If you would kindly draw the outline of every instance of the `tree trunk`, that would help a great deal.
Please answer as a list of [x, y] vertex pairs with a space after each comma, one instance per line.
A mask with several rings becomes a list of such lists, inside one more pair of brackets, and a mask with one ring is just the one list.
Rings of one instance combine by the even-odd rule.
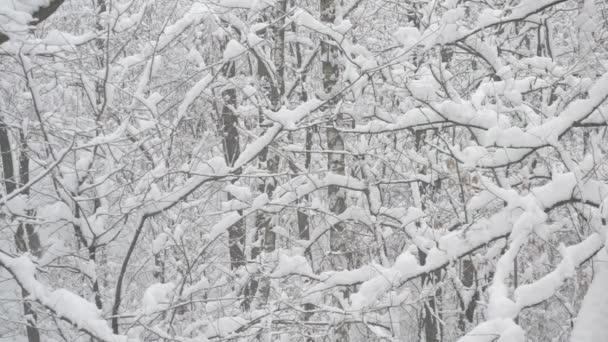
[[[238, 124], [238, 117], [233, 111], [237, 103], [237, 98], [236, 89], [229, 88], [222, 91], [222, 95], [223, 103], [221, 113], [221, 121], [223, 137], [224, 155], [227, 164], [232, 166], [240, 155], [240, 142], [237, 128]], [[236, 269], [244, 265], [246, 260], [244, 252], [245, 240], [245, 228], [243, 218], [236, 223], [228, 228], [228, 236], [229, 252], [231, 263], [231, 269]], [[221, 72], [226, 79], [234, 78], [236, 71], [236, 66], [234, 62], [228, 62], [223, 65]], [[231, 194], [227, 198], [232, 199]], [[238, 214], [242, 214], [241, 210]]]
[[[438, 312], [439, 304], [439, 298], [441, 295], [441, 291], [437, 289], [424, 305], [423, 315], [423, 319], [422, 323], [424, 330], [425, 342], [442, 342], [443, 330], [438, 319], [442, 315]], [[440, 280], [441, 270], [438, 270], [431, 273], [423, 275], [421, 278], [421, 284], [423, 288], [426, 286], [434, 286]], [[427, 254], [419, 250], [419, 256], [421, 265], [425, 265]]]
[[[17, 183], [15, 179], [14, 171], [13, 158], [8, 129], [7, 125], [0, 118], [0, 148], [4, 177], [4, 181], [7, 195], [11, 193], [17, 189]], [[32, 224], [24, 223], [20, 223], [15, 234], [15, 241], [18, 251], [24, 253], [29, 252], [38, 257], [41, 255], [41, 251], [39, 238]], [[29, 342], [40, 342], [40, 337], [39, 332], [36, 326], [37, 316], [29, 301], [24, 300], [24, 314], [28, 323], [26, 329]], [[25, 136], [20, 131], [20, 144], [21, 152], [19, 155], [19, 173], [20, 177], [19, 182], [21, 185], [26, 184], [29, 180], [29, 161], [25, 149], [27, 145], [25, 141]], [[25, 298], [30, 294], [22, 288], [22, 296]], [[29, 192], [26, 188], [22, 193], [26, 196]]]
[[[441, 341], [443, 332], [437, 318], [441, 316], [438, 311], [439, 303], [439, 298], [442, 293], [438, 289], [424, 304], [422, 316], [422, 326], [424, 331], [425, 341], [430, 342], [437, 342]], [[416, 203], [422, 211], [426, 210], [426, 199], [432, 195], [433, 185], [419, 182], [418, 187], [420, 195], [420, 203]], [[441, 271], [439, 268], [437, 271], [421, 277], [421, 285], [423, 289], [426, 286], [434, 286], [441, 276]], [[420, 129], [415, 132], [415, 147], [417, 152], [421, 152], [424, 141], [427, 132]], [[426, 262], [427, 254], [423, 251], [418, 251], [420, 263], [423, 266]], [[419, 173], [426, 174], [426, 170], [422, 169]]]
[[[272, 29], [272, 36], [274, 43], [272, 54], [272, 64], [276, 66], [276, 73], [273, 79], [267, 66], [268, 61], [262, 60], [263, 56], [258, 56], [258, 68], [257, 72], [261, 83], [268, 88], [271, 110], [276, 111], [280, 109], [283, 103], [282, 98], [285, 92], [284, 85], [285, 41], [284, 14], [287, 9], [287, 0], [279, 0], [269, 21], [277, 18]], [[261, 241], [261, 246], [252, 248], [252, 259], [256, 259], [260, 255], [261, 251], [270, 252], [274, 251], [276, 247], [276, 235], [273, 230], [272, 216], [260, 211], [256, 216], [256, 241]], [[243, 305], [246, 310], [250, 309], [251, 298], [259, 291], [260, 303], [266, 303], [270, 294], [270, 279], [260, 279], [253, 278], [245, 292], [245, 298]], [[267, 146], [261, 152], [257, 158], [261, 169], [265, 169], [269, 174], [278, 172], [279, 160], [278, 155], [271, 155]], [[266, 194], [270, 199], [276, 187], [276, 181], [274, 177], [261, 179], [257, 191]], [[259, 124], [265, 120], [264, 114], [259, 112]]]
[[[340, 76], [340, 70], [337, 59], [339, 53], [338, 49], [326, 42], [321, 42], [321, 49], [323, 81], [324, 94], [330, 98], [335, 95], [335, 87]], [[344, 223], [340, 222], [331, 226], [330, 233], [330, 248], [335, 257], [333, 259], [334, 266], [337, 270], [349, 268], [351, 261], [347, 253]], [[341, 215], [346, 209], [346, 200], [344, 191], [337, 186], [328, 186], [328, 194], [329, 210], [335, 215]], [[326, 24], [333, 24], [335, 19], [336, 7], [335, 0], [321, 0], [320, 5], [321, 21]], [[338, 131], [332, 127], [328, 127], [326, 131], [327, 147], [331, 151], [344, 151], [344, 142]], [[345, 156], [341, 153], [330, 153], [328, 155], [328, 167], [329, 171], [341, 175], [345, 175]], [[346, 325], [340, 325], [336, 330], [336, 341], [346, 342], [350, 340], [349, 336], [349, 332]], [[350, 289], [345, 289], [342, 294], [345, 299], [349, 298]], [[326, 110], [331, 114], [331, 108], [335, 101], [330, 101]], [[338, 113], [336, 119], [336, 124], [339, 124], [341, 118]]]
[[[323, 79], [323, 86], [325, 94], [331, 97], [335, 91], [334, 88], [340, 75], [340, 70], [336, 58], [339, 53], [336, 48], [326, 42], [322, 42], [321, 48]], [[346, 209], [345, 196], [344, 192], [337, 186], [328, 186], [328, 194], [329, 208], [332, 213], [338, 215], [343, 213]], [[344, 227], [344, 223], [338, 223], [331, 227], [330, 234], [330, 245], [331, 251], [341, 255], [346, 252], [345, 243], [343, 236]], [[338, 131], [332, 127], [328, 127], [326, 131], [327, 147], [329, 151], [340, 151], [344, 150], [344, 143], [342, 138]], [[330, 153], [328, 155], [328, 171], [343, 175], [345, 174], [345, 156], [341, 153]], [[335, 4], [333, 0], [321, 0], [321, 21], [327, 24], [333, 24], [335, 16]], [[338, 267], [347, 268], [346, 263], [342, 261]], [[331, 106], [326, 110], [331, 111]], [[339, 121], [339, 116], [336, 121]]]
[[466, 333], [466, 325], [465, 318], [469, 323], [473, 323], [475, 310], [479, 299], [479, 292], [477, 288], [476, 273], [477, 273], [473, 261], [465, 258], [461, 260], [461, 281], [465, 291], [474, 291], [469, 303], [462, 302], [461, 308], [464, 312], [461, 315], [459, 322], [459, 327], [462, 333]]

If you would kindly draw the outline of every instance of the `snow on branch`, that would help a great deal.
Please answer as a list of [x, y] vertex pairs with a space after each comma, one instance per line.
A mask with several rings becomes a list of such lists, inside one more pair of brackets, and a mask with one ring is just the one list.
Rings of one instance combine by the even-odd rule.
[[605, 290], [608, 288], [608, 253], [605, 247], [599, 254], [596, 262], [594, 266], [596, 269], [592, 282], [587, 291], [584, 298], [571, 335], [571, 341], [582, 342], [592, 342], [602, 340], [608, 333], [608, 326], [606, 323], [606, 317], [608, 317], [608, 291]]
[[[380, 265], [363, 267], [359, 269], [346, 271], [330, 272], [319, 275], [323, 281], [307, 289], [306, 293], [311, 294], [339, 286], [348, 286], [360, 284], [359, 290], [351, 295], [351, 310], [359, 310], [373, 304], [382, 296], [392, 289], [397, 288], [414, 279], [444, 267], [451, 262], [471, 253], [495, 240], [509, 236], [513, 231], [515, 224], [527, 211], [522, 211], [521, 205], [509, 206], [488, 218], [483, 218], [461, 230], [449, 233], [439, 238], [436, 246], [429, 251], [425, 264], [421, 265], [413, 254], [408, 250], [401, 254], [389, 269]], [[571, 200], [576, 195], [572, 191], [577, 185], [576, 178], [571, 174], [566, 174], [562, 176], [556, 176], [554, 180], [545, 185], [532, 190], [526, 201], [530, 203], [535, 203], [542, 209], [551, 209], [557, 204]], [[608, 192], [608, 188], [605, 184], [592, 181], [588, 189], [587, 200], [592, 201], [598, 206]], [[596, 243], [597, 236], [590, 241]]]
[[394, 124], [379, 120], [373, 120], [366, 124], [359, 125], [354, 129], [341, 131], [348, 133], [379, 133], [390, 132], [412, 128], [439, 127], [443, 124], [449, 123], [464, 127], [475, 128], [475, 134], [481, 146], [475, 146], [462, 150], [453, 147], [452, 151], [463, 163], [486, 168], [496, 168], [519, 162], [536, 150], [545, 147], [551, 146], [551, 142], [558, 140], [574, 127], [593, 114], [608, 98], [608, 73], [605, 73], [595, 81], [588, 91], [589, 98], [572, 101], [563, 111], [556, 116], [539, 125], [532, 125], [524, 130], [517, 127], [501, 128], [496, 113], [492, 111], [477, 111], [474, 106], [464, 100], [460, 103], [448, 100], [436, 105], [429, 104], [425, 107], [416, 108], [396, 117]]
[[99, 311], [94, 304], [75, 294], [65, 289], [52, 290], [48, 288], [36, 279], [35, 275], [36, 271], [36, 267], [26, 255], [22, 255], [18, 257], [10, 257], [4, 252], [0, 251], [0, 265], [6, 269], [14, 278], [23, 289], [29, 293], [29, 300], [32, 300], [40, 304], [49, 310], [58, 317], [68, 322], [78, 329], [86, 333], [92, 337], [105, 342], [127, 342], [127, 336], [113, 334], [107, 322], [99, 316]]
[[23, 33], [28, 31], [30, 25], [36, 25], [45, 20], [57, 10], [65, 0], [0, 0], [0, 44], [8, 41], [10, 36]]

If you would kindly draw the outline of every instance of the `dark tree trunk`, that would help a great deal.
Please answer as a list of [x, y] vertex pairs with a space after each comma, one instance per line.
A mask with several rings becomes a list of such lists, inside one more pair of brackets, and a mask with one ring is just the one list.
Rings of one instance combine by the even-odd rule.
[[[221, 112], [221, 123], [223, 136], [224, 156], [227, 164], [233, 166], [240, 155], [240, 143], [238, 131], [238, 117], [233, 111], [236, 106], [237, 100], [236, 89], [231, 88], [223, 90], [221, 94], [223, 101]], [[229, 252], [231, 263], [231, 268], [236, 269], [244, 265], [246, 260], [244, 252], [245, 240], [246, 236], [244, 222], [241, 218], [237, 223], [228, 228], [228, 234]], [[234, 78], [236, 71], [236, 66], [234, 62], [227, 62], [222, 68], [221, 72], [226, 79]]]
[[[19, 183], [22, 185], [29, 182], [29, 160], [26, 153], [26, 147], [25, 136], [20, 131], [20, 145], [21, 151], [19, 155], [19, 172], [20, 178], [18, 184], [15, 178], [13, 161], [13, 157], [8, 128], [4, 121], [0, 119], [0, 152], [2, 156], [2, 164], [4, 176], [4, 181], [7, 195], [16, 190]], [[39, 238], [33, 226], [27, 223], [20, 223], [15, 234], [15, 241], [18, 251], [24, 253], [29, 252], [38, 257], [41, 255], [41, 251]], [[24, 314], [27, 318], [27, 324], [26, 329], [29, 342], [40, 342], [40, 335], [36, 325], [37, 316], [29, 301], [24, 301]], [[22, 288], [22, 296], [25, 298], [30, 294]], [[26, 195], [30, 192], [26, 189], [21, 192]]]
[[[327, 42], [321, 42], [321, 49], [322, 68], [323, 78], [323, 86], [325, 95], [331, 97], [336, 95], [336, 86], [340, 76], [340, 68], [338, 64], [338, 60], [339, 50]], [[330, 247], [331, 251], [334, 255], [333, 262], [336, 269], [346, 269], [350, 268], [352, 261], [347, 252], [344, 223], [340, 222], [333, 225], [330, 230]], [[328, 194], [329, 210], [335, 215], [341, 215], [346, 209], [346, 203], [345, 192], [337, 186], [328, 186]], [[342, 137], [336, 129], [329, 126], [326, 130], [327, 148], [331, 151], [344, 151], [344, 142]], [[320, 13], [322, 22], [328, 24], [333, 24], [335, 19], [336, 5], [335, 0], [320, 0]], [[342, 153], [330, 153], [328, 155], [328, 167], [329, 171], [341, 175], [345, 175], [345, 155]], [[350, 340], [348, 330], [346, 325], [340, 325], [336, 330], [336, 340], [346, 342]], [[336, 101], [330, 101], [329, 105], [326, 109], [328, 114], [331, 114], [332, 106]], [[345, 299], [349, 297], [350, 289], [345, 289], [342, 294]], [[339, 124], [341, 117], [338, 113], [334, 123]]]
[[[443, 331], [438, 320], [441, 316], [438, 310], [439, 306], [439, 297], [441, 296], [441, 292], [438, 288], [433, 295], [428, 299], [424, 306], [422, 323], [424, 330], [425, 341], [430, 342], [438, 342], [442, 341]], [[422, 287], [429, 286], [434, 286], [440, 280], [441, 272], [440, 269], [429, 274], [426, 274], [421, 277], [421, 283]], [[425, 265], [427, 254], [419, 250], [419, 257], [421, 265]]]
[[[263, 56], [258, 56], [258, 75], [263, 86], [268, 89], [271, 110], [275, 111], [281, 108], [283, 95], [285, 91], [284, 87], [285, 41], [284, 14], [287, 9], [287, 0], [280, 0], [277, 4], [269, 21], [277, 20], [272, 27], [271, 34], [274, 41], [272, 53], [272, 64], [276, 66], [276, 73], [273, 79], [267, 66], [271, 62], [262, 60]], [[272, 216], [260, 211], [256, 216], [256, 234], [255, 239], [260, 242], [260, 246], [252, 248], [251, 255], [252, 259], [256, 259], [262, 251], [271, 252], [276, 249], [276, 235], [273, 230]], [[245, 299], [242, 306], [248, 311], [252, 298], [259, 291], [260, 303], [266, 303], [270, 294], [270, 283], [268, 279], [261, 279], [253, 278], [245, 292]], [[270, 153], [268, 148], [264, 148], [258, 156], [258, 160], [261, 169], [265, 169], [269, 173], [277, 173], [279, 164], [279, 157]], [[258, 185], [258, 192], [266, 194], [270, 199], [276, 187], [276, 178], [263, 178]], [[258, 118], [260, 124], [266, 119], [261, 111]]]

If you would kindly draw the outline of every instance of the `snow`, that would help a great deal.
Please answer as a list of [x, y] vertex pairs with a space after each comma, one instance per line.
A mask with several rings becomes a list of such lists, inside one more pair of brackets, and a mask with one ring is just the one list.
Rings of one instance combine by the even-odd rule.
[[[369, 279], [374, 275], [378, 274], [378, 270], [371, 266], [367, 265], [355, 270], [330, 271], [318, 276], [320, 282], [316, 285], [306, 290], [305, 296], [311, 296], [318, 292], [337, 286], [344, 284], [356, 284], [365, 280]], [[368, 301], [373, 299], [371, 298], [367, 298], [363, 295], [357, 295], [356, 293], [351, 296], [352, 298], [354, 295], [355, 303], [358, 303], [360, 298], [361, 301]], [[370, 286], [367, 288], [374, 290], [374, 286]]]
[[179, 187], [170, 193], [166, 194], [167, 193], [160, 194], [157, 200], [148, 204], [142, 211], [140, 219], [144, 219], [145, 216], [164, 211], [172, 207], [190, 194], [203, 184], [213, 180], [225, 178], [229, 170], [225, 163], [224, 158], [218, 156], [210, 159], [200, 165], [196, 171], [196, 175], [188, 179], [183, 186]]
[[496, 199], [495, 195], [488, 191], [485, 190], [480, 192], [470, 199], [467, 205], [467, 207], [471, 210], [477, 210], [481, 209], [485, 207], [491, 202]]
[[535, 13], [543, 8], [548, 5], [555, 2], [555, 0], [526, 0], [521, 2], [511, 10], [511, 14], [507, 17], [508, 19], [523, 18]]
[[228, 317], [221, 317], [216, 320], [208, 322], [208, 326], [206, 336], [208, 338], [219, 336], [219, 337], [228, 336], [233, 332], [241, 327], [247, 323], [247, 322], [244, 318], [236, 316], [232, 316]]
[[148, 287], [144, 292], [142, 300], [142, 306], [143, 312], [147, 315], [163, 310], [168, 308], [170, 304], [172, 295], [175, 288], [175, 283], [157, 283]]
[[[349, 310], [360, 310], [365, 308], [372, 304], [382, 295], [386, 294], [394, 285], [398, 284], [400, 274], [392, 269], [385, 269], [380, 266], [376, 266], [379, 275], [363, 283], [355, 294], [351, 295], [350, 298], [351, 304]], [[367, 274], [360, 272], [356, 273], [350, 273], [348, 277], [344, 277], [346, 274], [342, 274], [343, 278], [339, 280], [355, 283], [368, 277], [362, 278], [357, 276], [364, 276]]]
[[74, 223], [79, 223], [79, 221], [74, 217], [70, 208], [63, 202], [55, 202], [38, 208], [38, 213], [37, 217], [42, 220], [46, 220], [51, 222], [63, 220]]
[[272, 126], [268, 128], [264, 134], [249, 144], [241, 154], [234, 164], [234, 168], [237, 169], [241, 167], [247, 163], [252, 160], [265, 148], [273, 142], [276, 137], [282, 130], [282, 124], [277, 123]]
[[343, 20], [341, 20], [341, 22], [337, 25], [336, 25], [332, 28], [337, 32], [344, 35], [345, 34], [353, 27], [352, 23], [347, 19]]
[[270, 276], [277, 278], [283, 277], [289, 275], [299, 275], [310, 276], [315, 277], [311, 267], [305, 257], [301, 255], [297, 255], [291, 256], [284, 253], [279, 254], [279, 259], [278, 263], [276, 267], [273, 271]]
[[0, 0], [0, 32], [9, 35], [14, 35], [27, 32], [29, 25], [34, 21], [33, 15], [39, 8], [48, 6], [50, 4], [50, 0]]
[[166, 246], [169, 240], [169, 238], [168, 234], [164, 233], [160, 233], [153, 241], [152, 246], [152, 252], [153, 254], [157, 254], [163, 250]]
[[444, 24], [454, 24], [465, 16], [465, 10], [462, 6], [457, 8], [451, 9], [445, 12], [441, 18], [441, 22]]
[[84, 331], [94, 337], [106, 342], [127, 342], [127, 337], [120, 335], [114, 335], [105, 320], [100, 315], [99, 311], [94, 304], [75, 294], [65, 289], [51, 290], [41, 283], [35, 278], [36, 268], [26, 255], [13, 258], [3, 253], [0, 253], [0, 264], [4, 267], [13, 275], [15, 279], [29, 294], [30, 299], [38, 302], [55, 313], [58, 317], [63, 318], [79, 329]]
[[[347, 286], [361, 283], [359, 291], [352, 294], [351, 299], [355, 305], [352, 309], [359, 309], [374, 302], [389, 289], [395, 286], [400, 286], [410, 280], [444, 265], [476, 248], [514, 231], [516, 241], [511, 242], [510, 251], [502, 258], [494, 287], [493, 308], [495, 317], [512, 317], [518, 310], [518, 304], [507, 298], [501, 279], [505, 278], [514, 263], [508, 261], [514, 257], [514, 253], [523, 242], [535, 225], [541, 224], [546, 216], [543, 211], [546, 206], [551, 206], [555, 203], [571, 198], [572, 193], [546, 193], [549, 187], [557, 188], [562, 186], [558, 180], [542, 187], [544, 191], [539, 192], [538, 198], [532, 195], [534, 191], [527, 197], [520, 198], [514, 191], [503, 191], [496, 187], [492, 188], [492, 192], [511, 202], [508, 207], [488, 218], [484, 218], [469, 226], [466, 234], [459, 232], [449, 233], [439, 238], [438, 247], [431, 249], [428, 253], [426, 264], [422, 266], [416, 264], [412, 266], [412, 258], [407, 256], [408, 251], [397, 259], [404, 258], [405, 262], [395, 263], [389, 270], [379, 266], [372, 268], [366, 266], [353, 270], [327, 273], [320, 276], [324, 281], [308, 290], [309, 293], [337, 286]], [[593, 252], [592, 245], [588, 245], [584, 248], [589, 252]], [[520, 211], [522, 206], [531, 212]], [[542, 207], [537, 207], [537, 203], [543, 203]]]
[[530, 133], [548, 140], [553, 139], [570, 129], [574, 122], [583, 120], [591, 114], [595, 108], [596, 108], [608, 98], [608, 72], [599, 77], [591, 87], [588, 92], [590, 98], [576, 100], [572, 102], [556, 117], [549, 120], [545, 123], [530, 130]]
[[124, 139], [125, 134], [127, 130], [127, 126], [129, 125], [128, 121], [124, 121], [119, 127], [117, 127], [115, 131], [107, 135], [100, 135], [92, 139], [85, 145], [79, 147], [88, 147], [98, 145], [115, 143]]
[[488, 151], [484, 147], [480, 146], [471, 146], [464, 148], [461, 153], [457, 154], [457, 156], [463, 163], [465, 167], [474, 167], [480, 159], [487, 155]]
[[582, 242], [562, 249], [562, 260], [553, 271], [530, 284], [522, 285], [515, 290], [514, 295], [518, 310], [538, 304], [554, 295], [566, 279], [574, 275], [574, 268], [577, 267], [600, 250], [604, 245], [605, 241], [598, 233], [593, 233]]
[[244, 203], [249, 203], [252, 199], [252, 195], [251, 191], [249, 187], [242, 186], [238, 186], [233, 184], [229, 184], [223, 189], [232, 195], [234, 197], [240, 201]]
[[[435, 104], [432, 108], [422, 107], [417, 107], [409, 110], [401, 115], [393, 118], [393, 122], [389, 123], [378, 120], [373, 120], [366, 124], [359, 124], [353, 129], [344, 129], [345, 132], [360, 133], [377, 133], [400, 130], [418, 126], [437, 126], [442, 123], [452, 122], [466, 126], [471, 125], [485, 129], [489, 129], [498, 125], [497, 115], [492, 115], [488, 112], [477, 110], [471, 103], [464, 101], [453, 101], [447, 100]], [[413, 83], [410, 87], [421, 99], [428, 99], [434, 97], [435, 88], [421, 80]], [[424, 80], [428, 80], [431, 76], [427, 76]], [[437, 83], [434, 80], [429, 82]]]
[[313, 99], [301, 104], [297, 107], [293, 109], [289, 109], [282, 107], [279, 111], [275, 112], [269, 110], [265, 111], [265, 115], [271, 120], [280, 123], [283, 129], [289, 130], [293, 130], [297, 128], [296, 124], [308, 115], [319, 108], [323, 104], [321, 100]]
[[486, 8], [481, 11], [481, 12], [478, 18], [477, 26], [481, 27], [485, 27], [490, 25], [499, 21], [502, 15], [502, 10], [498, 9], [494, 9]]
[[590, 342], [599, 341], [608, 336], [608, 324], [605, 323], [608, 316], [608, 293], [606, 289], [608, 286], [608, 253], [605, 247], [598, 254], [597, 260], [594, 264], [595, 272], [592, 282], [588, 289], [583, 301], [570, 337], [570, 342]]
[[[589, 98], [572, 101], [559, 115], [548, 120], [541, 125], [533, 126], [526, 130], [517, 127], [505, 128], [500, 128], [496, 115], [489, 115], [481, 111], [475, 110], [474, 106], [466, 102], [445, 101], [431, 110], [425, 107], [408, 110], [405, 114], [394, 118], [394, 122], [390, 123], [378, 120], [373, 120], [368, 123], [357, 125], [355, 129], [343, 129], [344, 132], [357, 133], [378, 133], [395, 131], [413, 127], [442, 123], [453, 122], [466, 126], [471, 124], [484, 129], [479, 136], [480, 141], [486, 146], [496, 146], [501, 148], [487, 154], [482, 158], [475, 158], [475, 166], [486, 167], [498, 167], [521, 160], [530, 153], [531, 149], [543, 147], [570, 129], [575, 122], [579, 122], [590, 116], [596, 108], [608, 98], [608, 73], [604, 73], [589, 89]], [[429, 83], [420, 81], [419, 85], [415, 82], [410, 87], [414, 95], [422, 99], [428, 99], [434, 97], [434, 89]], [[516, 86], [522, 90], [531, 85], [528, 79]], [[542, 82], [533, 86], [542, 86]], [[455, 150], [457, 155], [460, 151]]]
[[333, 173], [328, 173], [322, 177], [321, 176], [307, 175], [293, 178], [291, 181], [278, 187], [275, 191], [274, 198], [268, 205], [277, 205], [277, 210], [281, 210], [283, 206], [293, 202], [298, 199], [315, 191], [321, 188], [325, 188], [334, 185], [354, 190], [365, 191], [367, 190], [367, 185], [356, 178], [349, 175], [341, 175]]
[[23, 195], [17, 195], [10, 199], [6, 204], [3, 209], [8, 211], [10, 213], [17, 215], [27, 215], [26, 212], [29, 208], [27, 201], [27, 196]]
[[478, 325], [472, 330], [464, 336], [457, 340], [459, 342], [491, 342], [495, 341], [506, 342], [522, 342], [526, 341], [524, 331], [511, 319], [501, 319], [482, 323]]
[[146, 2], [142, 4], [142, 5], [139, 11], [131, 15], [126, 17], [122, 15], [118, 17], [113, 29], [118, 32], [122, 32], [127, 30], [138, 24], [142, 19], [150, 3]]
[[91, 32], [76, 36], [71, 34], [67, 32], [61, 32], [57, 30], [50, 30], [41, 42], [45, 44], [50, 45], [65, 46], [63, 45], [73, 46], [78, 45], [91, 40], [97, 36]]
[[238, 222], [242, 217], [235, 211], [234, 211], [227, 215], [214, 225], [210, 230], [207, 240], [212, 241], [224, 233], [227, 232], [228, 228], [232, 226]]
[[414, 27], [400, 27], [395, 31], [394, 36], [397, 41], [403, 45], [403, 48], [407, 50], [415, 46], [419, 43], [421, 39], [421, 35], [418, 29]]
[[247, 36], [247, 42], [250, 47], [254, 47], [259, 44], [261, 44], [264, 40], [255, 34], [251, 33], [250, 32]]
[[343, 34], [328, 26], [314, 18], [310, 13], [300, 8], [296, 8], [291, 18], [295, 23], [299, 25], [322, 34], [324, 34], [330, 37], [337, 42], [340, 42], [344, 39]]
[[[11, 40], [2, 46], [7, 64], [0, 100], [14, 143], [20, 126], [27, 138], [32, 179], [24, 189], [2, 197], [7, 226], [1, 246], [0, 263], [29, 290], [38, 308], [64, 318], [95, 340], [126, 341], [126, 337], [112, 335], [105, 318], [118, 315], [121, 333], [134, 337], [181, 341], [254, 338], [286, 341], [306, 331], [311, 337], [341, 324], [354, 334], [367, 328], [381, 339], [414, 340], [420, 311], [433, 286], [420, 286], [420, 279], [438, 270], [456, 285], [441, 287], [446, 340], [519, 342], [538, 337], [536, 327], [516, 324], [522, 313], [545, 314], [549, 320], [568, 316], [542, 309], [553, 297], [576, 291], [563, 308], [572, 314], [580, 302], [583, 279], [595, 273], [572, 332], [572, 341], [600, 340], [605, 333], [604, 301], [606, 224], [608, 203], [605, 132], [608, 84], [596, 35], [603, 3], [591, 0], [573, 7], [560, 1], [468, 2], [453, 0], [406, 6], [417, 15], [416, 25], [372, 3], [353, 1], [337, 6], [333, 23], [319, 20], [318, 8], [305, 1], [294, 5], [270, 0], [224, 0], [190, 3], [119, 0], [98, 16], [100, 27], [110, 27], [109, 51], [97, 44], [88, 19], [78, 18], [65, 27], [64, 11], [92, 14], [91, 8], [64, 7], [31, 38], [31, 12], [24, 4], [40, 4], [44, 0], [0, 0], [0, 32], [11, 26]], [[236, 75], [230, 82], [238, 94], [236, 109], [241, 152], [234, 165], [226, 165], [215, 105], [224, 80], [215, 85], [218, 69], [227, 62], [235, 63]], [[273, 29], [285, 27], [285, 94], [277, 107], [268, 103], [268, 82], [256, 73], [257, 56], [272, 67], [277, 56]], [[475, 323], [461, 331], [456, 323], [455, 291], [469, 304], [476, 286], [464, 287], [459, 280], [461, 259], [472, 260], [481, 281]], [[336, 113], [354, 121], [334, 125], [344, 139], [345, 174], [331, 173], [327, 166], [327, 129]], [[17, 257], [11, 231], [22, 222], [32, 222], [40, 236], [44, 252], [38, 260], [28, 255]], [[329, 251], [331, 229], [339, 222], [355, 238], [345, 247], [357, 249], [357, 265], [336, 266], [335, 259], [345, 258]], [[239, 222], [246, 230], [245, 265], [236, 267], [228, 244], [230, 228]], [[319, 84], [320, 60], [332, 61], [338, 74], [335, 98], [327, 99]], [[269, 218], [278, 242], [272, 251], [266, 248], [252, 261], [253, 248], [262, 247], [260, 216]], [[120, 261], [128, 267], [119, 310], [109, 311]], [[327, 189], [339, 188], [347, 207], [339, 215], [328, 210]], [[13, 292], [3, 300], [9, 316], [22, 310], [14, 282], [0, 284]], [[99, 279], [105, 312], [99, 312], [92, 303], [89, 279]], [[552, 49], [535, 56], [535, 39], [528, 48], [524, 37], [540, 33]], [[242, 305], [254, 280], [270, 290], [252, 295], [251, 311]], [[258, 158], [266, 151], [280, 158], [278, 170], [269, 170]], [[517, 287], [513, 283], [514, 262], [543, 265], [520, 273]], [[165, 284], [150, 276], [155, 258], [162, 258]], [[100, 247], [94, 261], [73, 232], [79, 227], [89, 247]], [[304, 213], [308, 219], [310, 238], [304, 240], [297, 231]], [[97, 81], [104, 80], [107, 102], [96, 104]], [[42, 108], [42, 122], [27, 117], [32, 105]], [[260, 191], [261, 180], [273, 178], [273, 192]], [[64, 264], [86, 276], [82, 285]], [[455, 49], [450, 61], [442, 60], [444, 48]], [[321, 42], [336, 47], [321, 57]], [[314, 303], [314, 312], [304, 314], [302, 303]], [[125, 247], [133, 240], [133, 261]], [[424, 129], [423, 145], [413, 138]], [[53, 320], [43, 321], [51, 335]], [[103, 66], [92, 56], [105, 56]], [[273, 69], [270, 82], [279, 81]]]
[[144, 44], [140, 52], [133, 55], [126, 56], [117, 62], [120, 66], [121, 64], [125, 70], [130, 68], [151, 58], [155, 55], [155, 51], [159, 51], [164, 49], [189, 27], [193, 26], [203, 21], [208, 15], [208, 10], [206, 6], [201, 3], [194, 3], [185, 13], [181, 18], [172, 24], [166, 27], [157, 42], [149, 42], [148, 44]]
[[233, 39], [231, 39], [227, 44], [224, 50], [223, 55], [224, 60], [227, 61], [237, 57], [247, 51], [247, 48], [245, 47], [237, 41]]
[[263, 193], [259, 195], [252, 201], [251, 206], [252, 209], [260, 209], [264, 206], [269, 202], [268, 194], [264, 193]]
[[180, 34], [185, 31], [187, 27], [194, 25], [200, 22], [207, 14], [208, 10], [203, 4], [199, 3], [194, 3], [191, 7], [183, 16], [183, 17], [171, 25], [167, 26], [158, 41], [158, 45], [157, 49], [162, 49], [167, 45]]
[[194, 284], [190, 286], [185, 287], [185, 288], [181, 296], [181, 298], [186, 298], [196, 293], [201, 291], [206, 290], [210, 287], [210, 284], [208, 280], [205, 276], [201, 276], [201, 278]]
[[240, 8], [249, 9], [262, 10], [272, 5], [273, 2], [266, 0], [220, 0], [218, 3], [219, 6], [230, 8]]

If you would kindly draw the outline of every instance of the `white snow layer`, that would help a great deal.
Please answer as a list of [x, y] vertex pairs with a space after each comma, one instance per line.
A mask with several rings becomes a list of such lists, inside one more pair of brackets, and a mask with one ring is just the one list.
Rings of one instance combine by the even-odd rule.
[[608, 336], [608, 252], [605, 247], [600, 253], [594, 265], [596, 273], [584, 299], [571, 335], [570, 342], [593, 342], [605, 340]]
[[32, 16], [37, 10], [50, 4], [50, 0], [0, 0], [0, 32], [9, 35], [21, 33], [27, 31], [30, 24], [34, 19]]
[[29, 298], [41, 304], [53, 312], [59, 317], [68, 321], [79, 329], [84, 331], [88, 334], [102, 341], [109, 342], [127, 342], [127, 337], [113, 334], [107, 323], [100, 315], [99, 311], [94, 304], [75, 294], [65, 289], [51, 290], [41, 283], [35, 278], [36, 267], [27, 256], [23, 255], [17, 258], [13, 258], [5, 254], [0, 253], [0, 265], [6, 268], [14, 277], [21, 287], [29, 293]]

